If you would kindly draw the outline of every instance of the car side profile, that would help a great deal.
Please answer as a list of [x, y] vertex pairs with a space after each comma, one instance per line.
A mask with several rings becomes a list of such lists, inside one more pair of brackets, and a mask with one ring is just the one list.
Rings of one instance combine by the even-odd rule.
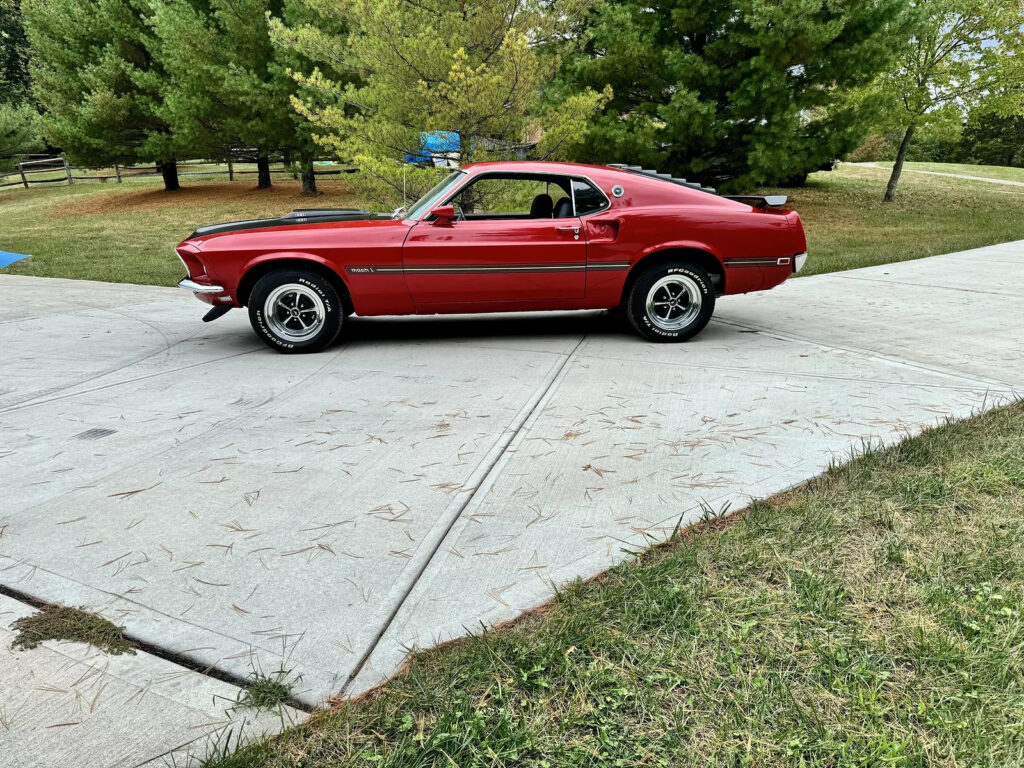
[[313, 352], [327, 347], [339, 335], [348, 316], [409, 315], [621, 308], [632, 326], [642, 337], [659, 342], [681, 342], [698, 334], [710, 320], [718, 297], [774, 288], [800, 269], [806, 260], [806, 239], [798, 213], [780, 208], [785, 197], [723, 197], [700, 185], [635, 167], [522, 161], [472, 164], [454, 171], [414, 204], [386, 215], [360, 210], [298, 210], [280, 218], [203, 226], [175, 248], [189, 275], [179, 284], [213, 307], [203, 320], [212, 320], [234, 307], [247, 307], [253, 329], [268, 346], [282, 352]]

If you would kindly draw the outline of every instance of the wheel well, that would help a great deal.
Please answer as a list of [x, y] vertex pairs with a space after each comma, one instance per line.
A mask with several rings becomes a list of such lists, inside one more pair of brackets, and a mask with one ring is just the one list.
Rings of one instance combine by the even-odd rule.
[[244, 274], [238, 286], [237, 293], [237, 299], [240, 305], [246, 306], [252, 290], [258, 280], [267, 274], [277, 269], [286, 268], [300, 268], [315, 272], [326, 278], [338, 292], [347, 314], [353, 310], [351, 298], [347, 287], [342, 278], [333, 270], [317, 262], [306, 259], [296, 258], [282, 258], [260, 263], [254, 266]]
[[647, 255], [634, 264], [627, 277], [620, 299], [625, 302], [633, 285], [642, 273], [650, 268], [667, 264], [686, 262], [704, 269], [710, 276], [717, 294], [721, 296], [725, 289], [725, 277], [723, 265], [716, 257], [705, 251], [694, 249], [677, 248], [658, 251]]

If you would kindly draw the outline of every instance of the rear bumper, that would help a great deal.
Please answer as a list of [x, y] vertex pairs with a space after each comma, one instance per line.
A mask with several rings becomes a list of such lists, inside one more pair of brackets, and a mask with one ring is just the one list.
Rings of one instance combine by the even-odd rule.
[[793, 261], [793, 273], [799, 273], [804, 266], [809, 255], [805, 252], [800, 254], [795, 255]]

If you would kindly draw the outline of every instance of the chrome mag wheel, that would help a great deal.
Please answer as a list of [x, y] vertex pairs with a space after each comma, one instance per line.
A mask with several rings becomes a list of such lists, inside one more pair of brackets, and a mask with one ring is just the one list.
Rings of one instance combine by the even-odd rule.
[[326, 316], [325, 306], [320, 296], [310, 288], [298, 283], [285, 283], [271, 291], [264, 302], [264, 315], [271, 330], [283, 339], [293, 342], [300, 342], [315, 336], [323, 327]]
[[679, 274], [670, 274], [656, 281], [649, 290], [646, 299], [646, 312], [650, 322], [658, 328], [670, 332], [676, 332], [690, 325], [699, 314], [702, 306], [702, 291], [696, 282], [688, 276]]

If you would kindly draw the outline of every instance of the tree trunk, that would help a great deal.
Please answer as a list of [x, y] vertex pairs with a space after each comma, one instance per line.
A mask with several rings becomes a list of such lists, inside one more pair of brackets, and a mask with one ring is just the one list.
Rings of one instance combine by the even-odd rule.
[[165, 191], [174, 191], [180, 189], [176, 159], [172, 158], [171, 159], [160, 161], [157, 164], [161, 173], [165, 189]]
[[317, 188], [312, 156], [303, 154], [301, 158], [301, 170], [302, 192], [302, 196], [318, 196], [320, 193]]
[[257, 159], [258, 181], [257, 189], [267, 189], [271, 187], [270, 161], [268, 157], [260, 155]]
[[892, 171], [886, 190], [884, 198], [885, 203], [894, 201], [897, 187], [901, 176], [905, 160], [915, 129], [914, 123], [911, 123], [907, 128], [896, 157]]

